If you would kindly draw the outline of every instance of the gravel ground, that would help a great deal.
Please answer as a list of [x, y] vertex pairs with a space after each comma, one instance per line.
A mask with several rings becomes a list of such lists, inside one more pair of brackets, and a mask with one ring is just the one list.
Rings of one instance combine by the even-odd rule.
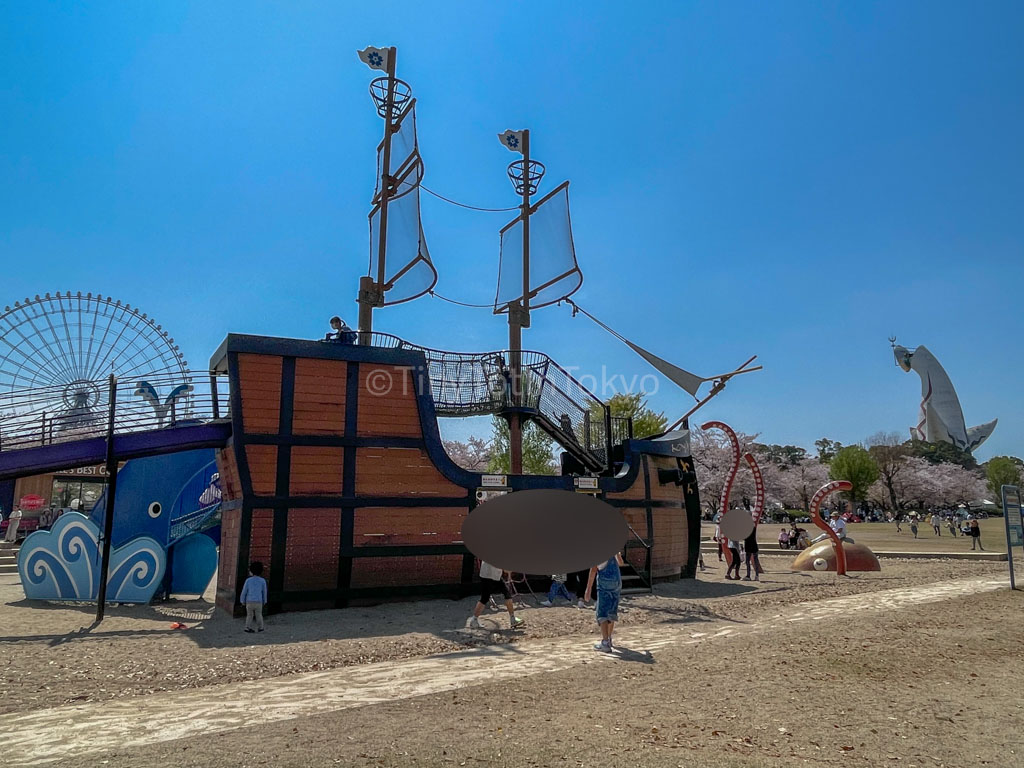
[[792, 765], [926, 768], [1011, 768], [1024, 765], [1019, 681], [1024, 678], [1024, 658], [1019, 641], [1024, 595], [1003, 589], [892, 611], [858, 612], [856, 622], [840, 611], [816, 621], [773, 624], [773, 628], [710, 639], [697, 645], [673, 645], [658, 651], [642, 664], [593, 654], [590, 661], [563, 670], [220, 733], [118, 749], [60, 762], [62, 768], [148, 768], [153, 765], [230, 767], [336, 765], [381, 768], [416, 766], [498, 766], [524, 768], [543, 766], [753, 768], [788, 768]]
[[[519, 614], [528, 621], [525, 630], [511, 632], [504, 614], [485, 614], [485, 630], [464, 630], [474, 599], [394, 603], [367, 608], [284, 614], [270, 617], [265, 634], [244, 634], [242, 621], [230, 618], [203, 601], [113, 607], [99, 628], [90, 628], [94, 610], [91, 606], [45, 605], [25, 601], [16, 577], [0, 577], [0, 642], [4, 647], [0, 679], [0, 712], [23, 711], [71, 702], [94, 701], [380, 661], [410, 658], [490, 644], [527, 642], [532, 639], [596, 634], [592, 611], [567, 607], [522, 609]], [[788, 572], [789, 556], [764, 556], [767, 572], [760, 583], [724, 581], [720, 564], [708, 559], [709, 570], [697, 579], [658, 585], [655, 594], [624, 598], [621, 622], [632, 625], [722, 620], [747, 622], [800, 602], [973, 576], [1005, 577], [1006, 564], [945, 560], [885, 560], [881, 573], [864, 573], [841, 579], [830, 574]], [[171, 630], [171, 622], [184, 622], [189, 629]]]

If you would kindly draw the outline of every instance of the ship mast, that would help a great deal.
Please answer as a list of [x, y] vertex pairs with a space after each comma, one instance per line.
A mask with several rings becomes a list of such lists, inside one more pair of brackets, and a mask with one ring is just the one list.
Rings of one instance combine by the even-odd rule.
[[523, 474], [522, 437], [525, 422], [522, 412], [524, 406], [522, 381], [522, 329], [530, 327], [530, 235], [531, 195], [536, 192], [544, 171], [544, 165], [530, 158], [529, 130], [525, 129], [517, 132], [508, 131], [499, 135], [507, 148], [522, 153], [523, 158], [509, 164], [507, 171], [517, 193], [521, 194], [522, 246], [522, 297], [508, 304], [510, 386], [509, 391], [511, 412], [508, 417], [510, 432], [510, 473]]
[[[358, 300], [359, 308], [358, 320], [359, 344], [370, 345], [373, 322], [373, 309], [384, 305], [386, 247], [387, 237], [388, 200], [393, 192], [390, 171], [391, 148], [394, 122], [396, 115], [395, 94], [397, 81], [396, 72], [397, 48], [389, 47], [382, 59], [387, 76], [373, 81], [371, 85], [371, 94], [377, 104], [378, 112], [385, 119], [382, 155], [379, 201], [380, 206], [377, 245], [377, 274], [360, 277]], [[364, 58], [361, 51], [360, 56], [372, 68], [382, 68], [375, 64], [371, 54]]]

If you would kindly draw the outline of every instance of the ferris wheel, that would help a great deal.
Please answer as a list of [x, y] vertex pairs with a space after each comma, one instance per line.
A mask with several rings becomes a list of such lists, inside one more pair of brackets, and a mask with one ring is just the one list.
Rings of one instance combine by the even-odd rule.
[[88, 425], [103, 416], [108, 404], [108, 391], [104, 380], [111, 374], [138, 389], [137, 395], [169, 389], [184, 395], [192, 390], [188, 364], [171, 336], [143, 312], [114, 298], [86, 293], [59, 292], [14, 303], [0, 312], [0, 420], [21, 421], [39, 416], [59, 430]]

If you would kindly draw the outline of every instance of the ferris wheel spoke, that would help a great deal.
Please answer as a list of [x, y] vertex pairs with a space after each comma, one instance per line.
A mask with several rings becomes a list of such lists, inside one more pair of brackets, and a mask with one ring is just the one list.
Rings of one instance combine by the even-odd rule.
[[[52, 356], [46, 352], [47, 345], [39, 329], [35, 324], [37, 316], [29, 314], [27, 310], [23, 310], [24, 317], [19, 325], [14, 326], [13, 330], [21, 337], [22, 341], [18, 343], [19, 350], [25, 358], [41, 369], [51, 368], [61, 380], [70, 373], [56, 361], [51, 367], [45, 364]], [[21, 349], [22, 343], [28, 345], [33, 353], [31, 357]], [[24, 332], [25, 325], [31, 329], [31, 337]], [[41, 347], [35, 344], [32, 337], [36, 338], [40, 341]]]
[[96, 351], [95, 359], [90, 352], [91, 363], [87, 373], [88, 378], [93, 379], [96, 375], [100, 368], [99, 356], [109, 334], [115, 320], [115, 305], [111, 304], [108, 299], [103, 306], [110, 310], [109, 314], [103, 313], [107, 318], [107, 324]]
[[[138, 326], [133, 324], [127, 329], [130, 331], [135, 331], [135, 336], [125, 341], [118, 352], [117, 362], [119, 362], [118, 369], [123, 370], [129, 367], [134, 362], [138, 355], [144, 352], [144, 348], [136, 346], [136, 342], [141, 336], [141, 332]], [[135, 320], [140, 320], [136, 317]]]
[[[106, 298], [68, 294], [58, 293], [55, 301], [48, 295], [0, 315], [0, 432], [12, 434], [36, 435], [38, 430], [50, 429], [54, 439], [72, 439], [93, 429], [108, 398], [102, 379], [107, 370], [125, 379], [150, 380], [158, 388], [192, 382], [182, 357], [171, 338], [137, 310]], [[153, 411], [142, 399], [128, 398], [119, 406], [128, 423], [145, 426], [153, 422]], [[187, 396], [180, 406], [190, 408]]]
[[[5, 386], [9, 383], [11, 392], [15, 392], [19, 390], [47, 388], [53, 386], [53, 382], [41, 382], [36, 374], [28, 375], [19, 369], [0, 371], [0, 386]], [[0, 361], [1, 365], [5, 361]], [[19, 384], [19, 380], [23, 382]]]
[[[44, 369], [35, 366], [34, 361], [28, 357], [17, 347], [13, 345], [4, 337], [0, 337], [0, 341], [7, 345], [9, 351], [0, 361], [0, 374], [7, 375], [12, 377], [17, 376], [31, 382], [36, 386], [43, 384], [55, 385], [59, 381], [49, 372]], [[12, 353], [17, 353], [23, 361], [33, 365], [29, 369], [33, 374], [31, 379], [20, 372], [26, 366], [19, 364], [11, 358]], [[36, 377], [41, 378], [38, 382]]]
[[[67, 326], [67, 318], [64, 312], [63, 304], [59, 302], [59, 309], [62, 321], [60, 324], [64, 327], [64, 332], [67, 342], [67, 354], [66, 363], [76, 379], [82, 378], [73, 350], [73, 346]], [[44, 316], [54, 339], [55, 344], [63, 350], [63, 341], [59, 339], [57, 330], [54, 325], [52, 318], [53, 312], [45, 312]]]
[[63, 372], [67, 377], [67, 381], [73, 381], [76, 377], [74, 371], [70, 368], [68, 362], [62, 354], [56, 356], [53, 349], [47, 342], [42, 330], [35, 324], [41, 315], [50, 324], [49, 316], [43, 310], [39, 315], [29, 316], [27, 310], [25, 313], [29, 320], [29, 324], [42, 344], [42, 349], [38, 352], [41, 357], [47, 354], [53, 361]]
[[[62, 368], [58, 365], [51, 367], [46, 366], [44, 360], [45, 356], [42, 350], [36, 346], [20, 326], [13, 326], [11, 330], [19, 336], [26, 345], [36, 354], [34, 358], [21, 349], [21, 344], [13, 345], [4, 335], [4, 341], [11, 346], [13, 352], [17, 352], [30, 367], [45, 376], [48, 371], [51, 376], [50, 380], [54, 383], [62, 380]], [[30, 326], [35, 330], [30, 318], [26, 318]]]
[[117, 319], [121, 325], [116, 336], [108, 348], [103, 358], [98, 361], [95, 370], [95, 374], [102, 376], [107, 362], [110, 361], [112, 369], [117, 358], [116, 355], [112, 361], [110, 356], [115, 353], [119, 354], [118, 349], [118, 344], [123, 336], [127, 326], [123, 319], [130, 313], [126, 306], [117, 305], [114, 310], [121, 309], [121, 317]]
[[[99, 312], [92, 312], [92, 326], [89, 333], [89, 340], [88, 349], [86, 353], [85, 360], [87, 361], [86, 366], [87, 375], [91, 374], [91, 364], [93, 352], [93, 346], [95, 339], [97, 325], [99, 317]], [[97, 308], [102, 303], [98, 301], [97, 304]]]
[[[71, 328], [68, 319], [68, 312], [64, 307], [63, 300], [58, 298], [65, 338], [67, 342], [73, 370], [75, 371], [78, 378], [82, 378], [83, 372], [81, 364], [81, 356], [75, 352], [75, 344], [71, 336]], [[70, 311], [74, 311], [73, 299], [69, 295], [68, 302]], [[80, 337], [80, 328], [77, 333]]]
[[[133, 376], [137, 373], [144, 375], [158, 376], [162, 374], [166, 375], [171, 374], [185, 374], [187, 373], [177, 360], [168, 361], [162, 356], [151, 358], [149, 360], [122, 371], [121, 375], [127, 377]], [[153, 363], [159, 362], [162, 367], [151, 366], [147, 366], [146, 362]]]
[[[127, 369], [130, 371], [138, 370], [145, 367], [150, 367], [154, 361], [159, 359], [159, 353], [153, 354], [155, 350], [148, 344], [144, 346], [135, 343], [144, 338], [142, 332], [146, 325], [144, 320], [138, 318], [139, 325], [133, 326], [136, 334], [127, 345], [127, 350], [134, 348], [136, 351], [129, 357], [122, 358], [122, 367], [135, 366]], [[149, 353], [150, 357], [144, 358], [141, 363], [135, 363], [140, 354], [144, 355]]]
[[77, 296], [77, 309], [76, 316], [79, 321], [76, 325], [78, 348], [78, 359], [82, 361], [81, 368], [84, 371], [86, 367], [83, 346], [83, 326], [80, 319], [83, 317], [82, 310], [83, 310], [81, 293], [79, 292]]

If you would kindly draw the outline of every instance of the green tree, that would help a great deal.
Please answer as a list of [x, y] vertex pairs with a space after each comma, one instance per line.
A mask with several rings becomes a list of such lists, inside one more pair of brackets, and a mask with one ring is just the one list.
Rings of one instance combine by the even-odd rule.
[[781, 467], [795, 467], [807, 458], [807, 450], [799, 446], [755, 443], [751, 445], [756, 453], [768, 462], [773, 463]]
[[[639, 438], [646, 437], [664, 432], [668, 425], [668, 420], [663, 412], [656, 412], [649, 408], [647, 402], [643, 397], [643, 393], [626, 394], [618, 392], [607, 401], [611, 416], [615, 418], [631, 418], [633, 422], [633, 435]], [[595, 406], [591, 414], [592, 423], [602, 424], [604, 416], [599, 406]]]
[[822, 438], [815, 441], [815, 445], [818, 451], [818, 461], [824, 464], [829, 464], [843, 446], [840, 442], [826, 438]]
[[[524, 474], [547, 475], [558, 474], [559, 469], [553, 455], [556, 444], [554, 440], [532, 422], [528, 422], [524, 427], [522, 439], [523, 461]], [[508, 423], [504, 418], [496, 415], [492, 418], [492, 453], [488, 467], [488, 471], [493, 473], [508, 474], [510, 470], [510, 431]]]
[[1012, 457], [998, 456], [988, 461], [985, 466], [988, 488], [993, 495], [993, 500], [1001, 499], [1001, 486], [1006, 485], [1020, 485], [1021, 479], [1021, 471], [1020, 460]]
[[901, 508], [897, 490], [899, 476], [905, 472], [906, 466], [905, 460], [909, 453], [909, 449], [901, 443], [899, 434], [894, 432], [879, 432], [867, 439], [868, 451], [877, 464], [881, 480], [887, 491], [892, 510], [898, 512]]
[[960, 449], [950, 443], [944, 442], [931, 443], [918, 440], [910, 440], [903, 444], [908, 448], [910, 455], [924, 458], [933, 464], [947, 463], [958, 464], [964, 468], [969, 470], [978, 468], [978, 463], [971, 453]]
[[829, 477], [834, 480], [848, 480], [853, 486], [848, 495], [854, 503], [858, 504], [866, 499], [869, 488], [875, 483], [879, 476], [879, 469], [875, 461], [866, 449], [858, 445], [841, 448], [832, 459], [829, 465]]

